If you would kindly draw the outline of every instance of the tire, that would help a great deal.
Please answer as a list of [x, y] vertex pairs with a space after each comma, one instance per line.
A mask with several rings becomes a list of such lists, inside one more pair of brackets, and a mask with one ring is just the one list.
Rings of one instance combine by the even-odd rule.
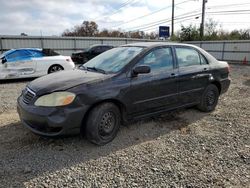
[[93, 108], [89, 114], [87, 118], [87, 121], [85, 127], [85, 135], [88, 140], [93, 143], [97, 145], [104, 145], [112, 141], [116, 136], [120, 126], [121, 120], [121, 116], [120, 111], [118, 107], [112, 103], [103, 103]]
[[64, 70], [64, 68], [60, 65], [53, 65], [49, 68], [48, 73], [49, 74], [60, 71]]
[[202, 95], [202, 98], [200, 104], [197, 106], [200, 111], [206, 112], [210, 112], [214, 110], [218, 102], [219, 95], [219, 91], [216, 85], [212, 84], [211, 84], [209, 85], [208, 85], [206, 89], [204, 91]]

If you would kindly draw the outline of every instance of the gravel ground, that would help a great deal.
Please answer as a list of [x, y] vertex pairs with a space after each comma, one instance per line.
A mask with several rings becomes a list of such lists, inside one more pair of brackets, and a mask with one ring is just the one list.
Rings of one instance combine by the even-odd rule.
[[79, 136], [56, 139], [45, 139], [32, 134], [21, 125], [16, 112], [16, 99], [27, 81], [17, 81], [5, 83], [0, 83], [0, 187], [121, 187], [250, 187], [250, 66], [239, 66], [233, 65], [231, 75], [232, 83], [228, 92], [221, 97], [216, 110], [211, 113], [202, 113], [195, 109], [189, 109], [167, 114], [161, 117], [142, 121], [123, 127], [114, 141], [108, 145], [100, 147], [90, 144]]

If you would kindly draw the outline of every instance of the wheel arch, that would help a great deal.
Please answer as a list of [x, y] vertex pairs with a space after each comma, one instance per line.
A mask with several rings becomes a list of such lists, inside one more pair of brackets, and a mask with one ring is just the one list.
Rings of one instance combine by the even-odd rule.
[[89, 115], [89, 114], [95, 107], [104, 103], [112, 103], [118, 107], [120, 112], [121, 116], [122, 123], [126, 122], [127, 118], [127, 108], [125, 104], [120, 101], [116, 99], [105, 99], [100, 101], [99, 101], [90, 106], [84, 116], [82, 120], [81, 127], [81, 132], [84, 131], [85, 127], [85, 124]]
[[218, 81], [216, 80], [210, 83], [213, 84], [218, 88], [219, 92], [220, 95], [221, 93], [221, 83]]

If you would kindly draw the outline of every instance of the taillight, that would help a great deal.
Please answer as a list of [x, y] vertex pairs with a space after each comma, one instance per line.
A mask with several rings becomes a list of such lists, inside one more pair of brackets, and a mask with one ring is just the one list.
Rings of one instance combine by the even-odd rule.
[[230, 73], [231, 71], [230, 65], [228, 65], [227, 68], [227, 72]]

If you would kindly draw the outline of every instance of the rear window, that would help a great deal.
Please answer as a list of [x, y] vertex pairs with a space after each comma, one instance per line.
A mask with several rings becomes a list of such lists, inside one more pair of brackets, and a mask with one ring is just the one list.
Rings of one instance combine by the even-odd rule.
[[50, 49], [43, 49], [42, 52], [44, 55], [45, 56], [55, 56], [60, 55], [60, 54]]

